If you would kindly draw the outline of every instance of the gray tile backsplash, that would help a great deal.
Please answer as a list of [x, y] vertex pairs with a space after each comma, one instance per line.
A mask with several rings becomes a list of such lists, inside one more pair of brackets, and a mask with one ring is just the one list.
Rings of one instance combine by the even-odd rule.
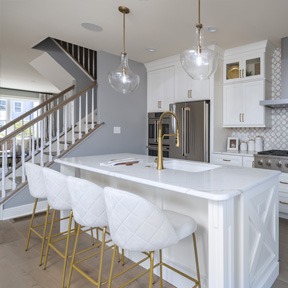
[[[232, 128], [232, 137], [238, 137], [242, 141], [246, 141], [250, 139], [255, 139], [256, 136], [263, 136], [264, 150], [277, 149], [288, 150], [288, 108], [273, 108], [272, 111], [272, 128]], [[281, 91], [281, 49], [279, 48], [275, 50], [272, 61], [272, 99], [279, 99]]]

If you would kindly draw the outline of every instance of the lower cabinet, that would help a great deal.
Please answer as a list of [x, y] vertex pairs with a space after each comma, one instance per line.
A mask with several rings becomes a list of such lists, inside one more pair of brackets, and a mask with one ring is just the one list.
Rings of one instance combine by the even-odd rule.
[[[281, 214], [286, 218], [288, 218], [288, 173], [282, 173], [279, 177], [279, 207], [280, 217], [281, 215]], [[284, 216], [282, 213], [285, 213]], [[287, 215], [285, 215], [286, 213]]]
[[236, 166], [249, 168], [253, 168], [254, 164], [254, 158], [252, 155], [250, 156], [235, 155], [219, 153], [214, 153], [212, 159], [212, 163], [214, 164], [232, 166]]

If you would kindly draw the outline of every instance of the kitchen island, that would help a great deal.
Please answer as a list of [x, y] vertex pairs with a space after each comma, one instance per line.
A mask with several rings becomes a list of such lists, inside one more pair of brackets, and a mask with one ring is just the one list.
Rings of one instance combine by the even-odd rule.
[[[61, 172], [67, 175], [73, 175], [84, 178], [99, 184], [103, 187], [108, 186], [126, 190], [137, 194], [155, 203], [161, 208], [171, 210], [192, 216], [199, 225], [196, 234], [198, 249], [202, 287], [219, 288], [246, 287], [270, 287], [279, 274], [278, 249], [278, 178], [280, 173], [276, 171], [237, 167], [219, 166], [205, 163], [172, 159], [164, 159], [164, 170], [156, 170], [155, 158], [150, 156], [125, 153], [84, 157], [65, 158], [56, 160], [61, 166]], [[187, 238], [174, 247], [165, 250], [163, 257], [165, 261], [169, 262], [185, 272], [194, 275], [195, 270], [192, 251], [192, 240]], [[165, 271], [164, 278], [177, 287], [191, 287], [191, 282], [187, 281], [180, 276]], [[122, 165], [104, 166], [108, 161], [129, 158], [140, 162], [129, 166]], [[137, 256], [131, 253], [124, 255], [136, 261]]]

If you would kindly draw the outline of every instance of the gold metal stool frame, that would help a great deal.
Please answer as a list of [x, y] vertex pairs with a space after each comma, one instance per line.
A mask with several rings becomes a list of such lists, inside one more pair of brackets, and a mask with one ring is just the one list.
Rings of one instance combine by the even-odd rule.
[[[53, 212], [50, 229], [45, 256], [44, 264], [43, 269], [45, 270], [47, 266], [47, 263], [49, 250], [50, 246], [60, 257], [64, 259], [61, 287], [65, 288], [64, 287], [65, 283], [65, 277], [67, 265], [67, 262], [68, 258], [72, 257], [72, 255], [68, 255], [68, 248], [71, 235], [75, 237], [76, 233], [71, 234], [71, 232], [75, 232], [76, 228], [71, 229], [73, 214], [72, 209], [69, 216], [70, 217], [66, 217], [55, 220], [56, 212], [58, 210], [54, 210]], [[55, 234], [52, 235], [52, 233], [53, 227], [55, 222], [58, 222], [65, 219], [69, 219], [68, 230], [66, 231]], [[81, 231], [80, 233], [84, 233], [88, 231], [91, 231], [92, 244], [93, 246], [89, 248], [83, 250], [78, 253], [78, 254], [83, 253], [94, 248], [98, 247], [98, 229], [99, 228], [95, 227], [97, 230], [96, 229], [97, 237], [97, 244], [96, 246], [94, 245], [93, 228], [89, 228]], [[54, 243], [58, 242], [65, 239], [66, 239], [65, 254], [64, 254], [57, 249], [53, 244]], [[60, 236], [66, 234], [68, 235], [63, 236], [63, 237], [52, 240], [50, 239]]]
[[159, 263], [154, 265], [154, 255], [155, 251], [151, 251], [150, 253], [143, 253], [148, 255], [146, 258], [134, 264], [130, 267], [113, 276], [113, 267], [115, 259], [116, 245], [114, 245], [114, 249], [111, 263], [109, 279], [108, 284], [108, 288], [112, 287], [111, 286], [112, 280], [123, 274], [129, 270], [133, 268], [139, 264], [149, 259], [150, 259], [150, 268], [136, 276], [132, 279], [128, 281], [117, 288], [121, 288], [126, 286], [139, 278], [149, 272], [149, 288], [152, 288], [152, 286], [155, 282], [154, 278], [153, 269], [160, 266], [160, 288], [163, 288], [162, 270], [162, 266], [164, 266], [184, 277], [194, 282], [196, 284], [191, 288], [197, 288], [195, 287], [201, 288], [200, 273], [199, 267], [197, 247], [195, 233], [192, 234], [194, 247], [195, 261], [196, 267], [197, 279], [194, 278], [182, 272], [167, 264], [162, 261], [162, 249], [159, 250]]

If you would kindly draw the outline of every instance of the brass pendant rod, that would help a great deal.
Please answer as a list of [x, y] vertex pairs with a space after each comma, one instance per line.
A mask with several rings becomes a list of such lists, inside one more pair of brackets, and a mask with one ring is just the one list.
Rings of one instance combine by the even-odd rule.
[[200, 0], [198, 0], [198, 24], [197, 22], [196, 27], [198, 30], [198, 37], [197, 50], [198, 54], [201, 54], [201, 47], [200, 43], [201, 39], [200, 40], [201, 32], [201, 28], [203, 27], [200, 21]]
[[198, 24], [201, 25], [200, 18], [200, 0], [198, 0]]
[[123, 12], [123, 54], [125, 54], [125, 12]]

